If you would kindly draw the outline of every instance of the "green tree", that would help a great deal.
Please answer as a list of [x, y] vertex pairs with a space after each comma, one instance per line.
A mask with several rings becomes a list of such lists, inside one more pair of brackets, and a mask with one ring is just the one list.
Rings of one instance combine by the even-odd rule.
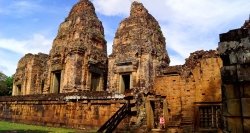
[[12, 94], [13, 84], [13, 77], [14, 75], [7, 77], [5, 81], [6, 85], [7, 88], [5, 89], [7, 89], [5, 94], [7, 95], [11, 95]]
[[6, 82], [7, 76], [1, 72], [0, 73], [0, 96], [1, 96], [5, 95], [7, 87]]
[[13, 81], [13, 75], [9, 77], [4, 74], [5, 73], [0, 72], [0, 96], [6, 96], [11, 95], [12, 91]]

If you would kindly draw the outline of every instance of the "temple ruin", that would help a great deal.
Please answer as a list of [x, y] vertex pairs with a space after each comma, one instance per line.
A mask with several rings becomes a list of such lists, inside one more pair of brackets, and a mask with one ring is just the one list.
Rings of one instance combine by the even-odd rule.
[[41, 53], [40, 53], [36, 55], [31, 54], [27, 54], [22, 58], [20, 59], [18, 63], [18, 67], [15, 74], [13, 86], [13, 94], [11, 95], [23, 95], [38, 94], [42, 94], [45, 83], [45, 80], [46, 76], [44, 72], [47, 66], [47, 63], [49, 56], [45, 54]]
[[218, 50], [223, 61], [223, 66], [221, 71], [222, 81], [222, 94], [223, 114], [224, 124], [223, 122], [225, 132], [249, 132], [250, 130], [250, 81], [250, 65], [249, 67], [250, 59], [250, 19], [248, 19], [241, 28], [232, 30], [226, 33], [220, 34], [220, 40]]
[[[40, 53], [36, 55], [27, 54], [19, 61], [14, 79], [12, 97], [0, 97], [0, 118], [4, 120], [33, 124], [84, 129], [97, 129], [97, 132], [166, 132], [170, 133], [211, 132], [250, 132], [249, 117], [249, 72], [249, 55], [250, 21], [246, 21], [243, 27], [220, 35], [220, 41], [218, 50], [200, 51], [193, 52], [183, 65], [169, 66], [170, 60], [166, 48], [165, 38], [157, 21], [140, 2], [132, 2], [130, 15], [121, 22], [116, 32], [113, 44], [112, 54], [108, 56], [106, 42], [104, 36], [104, 29], [101, 22], [96, 15], [94, 5], [88, 0], [81, 0], [73, 7], [68, 16], [60, 26], [49, 55]], [[165, 120], [163, 129], [159, 122], [160, 118]]]
[[167, 106], [165, 110], [167, 114], [165, 120], [166, 118], [168, 124], [169, 130], [180, 132], [180, 130], [176, 130], [176, 127], [184, 127], [181, 132], [191, 132], [195, 131], [200, 132], [209, 130], [212, 131], [217, 131], [220, 125], [220, 117], [219, 117], [221, 110], [220, 106], [221, 104], [221, 90], [220, 92], [221, 84], [220, 69], [222, 66], [222, 62], [216, 50], [212, 50], [210, 51], [197, 51], [191, 54], [184, 65], [174, 66], [168, 67], [162, 70], [162, 75], [156, 78], [156, 82], [154, 87], [156, 94], [166, 96]]

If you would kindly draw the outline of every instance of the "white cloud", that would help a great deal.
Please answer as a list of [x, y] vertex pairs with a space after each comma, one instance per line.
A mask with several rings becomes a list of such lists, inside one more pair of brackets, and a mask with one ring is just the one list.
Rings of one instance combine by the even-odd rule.
[[160, 20], [164, 20], [171, 23], [175, 22], [175, 24], [184, 25], [188, 27], [195, 28], [201, 31], [205, 31], [212, 30], [209, 28], [215, 28], [225, 23], [226, 22], [231, 21], [238, 16], [239, 16], [245, 13], [249, 13], [249, 8], [250, 4], [249, 1], [245, 0], [241, 0], [228, 2], [227, 0], [191, 0], [187, 1], [177, 0], [166, 0], [165, 2], [166, 10], [165, 8], [166, 14], [167, 15], [160, 15], [156, 14], [157, 16]]
[[[1, 38], [0, 36], [0, 49], [7, 51], [4, 53], [0, 53], [0, 58], [1, 62], [0, 67], [0, 71], [4, 72], [5, 74], [9, 76], [15, 73], [15, 70], [17, 65], [17, 61], [23, 56], [28, 53], [31, 53], [36, 54], [40, 52], [46, 53], [48, 54], [52, 44], [52, 39], [47, 39], [44, 35], [40, 34], [33, 34], [30, 39], [24, 40], [18, 40], [10, 38]], [[12, 57], [13, 55], [13, 59]]]
[[[220, 0], [157, 0], [140, 0], [144, 5], [154, 17], [158, 20], [162, 28], [163, 33], [166, 38], [167, 48], [170, 48], [180, 55], [177, 56], [170, 55], [171, 59], [171, 65], [178, 63], [184, 64], [184, 59], [188, 57], [191, 52], [202, 49], [207, 50], [216, 48], [219, 34], [226, 31], [238, 27], [230, 27], [230, 25], [234, 25], [240, 26], [244, 21], [244, 16], [247, 16], [250, 11], [250, 4], [249, 0], [238, 0], [236, 1]], [[109, 16], [119, 15], [120, 16], [128, 15], [131, 2], [131, 0], [94, 0], [95, 7], [97, 12], [104, 15]]]
[[8, 70], [7, 67], [6, 67], [2, 65], [0, 65], [0, 72], [2, 72], [2, 73]]
[[93, 0], [94, 6], [95, 4], [96, 11], [102, 13], [104, 15], [110, 16], [121, 15], [127, 15], [129, 14], [129, 10], [131, 2], [130, 0]]
[[35, 13], [37, 11], [42, 9], [42, 8], [37, 1], [27, 0], [15, 0], [10, 3], [2, 2], [1, 6], [0, 4], [1, 11], [0, 9], [0, 14], [7, 15], [13, 15], [13, 17], [21, 17]]
[[170, 64], [172, 65], [170, 66], [177, 65], [184, 64], [183, 58], [179, 57], [181, 56], [170, 55], [169, 56], [171, 60]]
[[17, 40], [10, 38], [0, 38], [0, 48], [6, 49], [12, 51], [16, 53], [24, 54], [29, 53], [36, 53], [41, 52], [48, 53], [50, 48], [51, 48], [52, 43], [52, 39], [48, 39], [44, 36], [40, 34], [35, 34], [31, 36], [32, 37], [26, 40]]
[[11, 76], [14, 72], [16, 68], [17, 60], [16, 58], [20, 55], [16, 54], [15, 55], [7, 50], [5, 50], [1, 48], [0, 49], [0, 62], [1, 60], [0, 67], [0, 71], [9, 76]]
[[108, 41], [107, 44], [107, 53], [109, 56], [112, 52], [112, 47], [113, 41]]
[[0, 71], [4, 73], [5, 75], [10, 76], [14, 74], [16, 69], [17, 63], [16, 61], [14, 64], [14, 62], [6, 60], [5, 58], [0, 57], [1, 62], [0, 67]]

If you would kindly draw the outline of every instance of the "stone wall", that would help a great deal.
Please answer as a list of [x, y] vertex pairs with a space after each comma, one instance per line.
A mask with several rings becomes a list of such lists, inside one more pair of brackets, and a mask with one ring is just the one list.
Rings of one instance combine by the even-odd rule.
[[221, 57], [223, 61], [223, 67], [221, 71], [222, 81], [223, 81], [222, 88], [223, 109], [224, 125], [224, 132], [250, 132], [250, 64], [249, 66], [250, 60], [250, 20], [247, 20], [243, 26], [239, 29], [232, 30], [226, 33], [220, 34], [220, 41], [218, 49]]
[[195, 115], [195, 109], [196, 103], [216, 103], [216, 104], [221, 102], [221, 84], [220, 69], [222, 66], [222, 62], [219, 56], [216, 51], [198, 51], [191, 54], [184, 65], [180, 66], [174, 66], [168, 67], [161, 72], [165, 75], [156, 78], [154, 87], [155, 93], [162, 96], [166, 96], [166, 101], [167, 108], [166, 121], [170, 131], [171, 128], [178, 129], [182, 129], [187, 132], [194, 129], [189, 129], [182, 126], [186, 124], [192, 127], [195, 127], [197, 123], [195, 125], [196, 118], [199, 117]]
[[46, 72], [47, 62], [49, 58], [49, 56], [45, 54], [41, 53], [33, 55], [34, 54], [26, 54], [18, 63], [17, 69], [14, 77], [13, 86], [13, 94], [11, 95], [20, 95], [37, 94], [41, 94], [43, 90], [44, 86], [44, 81], [46, 76]]
[[30, 124], [34, 124], [50, 126], [63, 127], [75, 128], [84, 129], [90, 128], [91, 129], [97, 129], [107, 121], [126, 101], [121, 99], [122, 97], [103, 92], [98, 93], [86, 92], [78, 93], [60, 94], [56, 95], [52, 94], [46, 95], [34, 95], [22, 96], [4, 97], [0, 97], [0, 119], [5, 120]]

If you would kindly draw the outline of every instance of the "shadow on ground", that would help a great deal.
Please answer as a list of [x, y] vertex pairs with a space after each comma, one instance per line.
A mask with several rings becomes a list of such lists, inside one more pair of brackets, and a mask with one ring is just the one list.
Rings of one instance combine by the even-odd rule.
[[1, 133], [52, 133], [50, 131], [46, 131], [36, 130], [0, 130]]

